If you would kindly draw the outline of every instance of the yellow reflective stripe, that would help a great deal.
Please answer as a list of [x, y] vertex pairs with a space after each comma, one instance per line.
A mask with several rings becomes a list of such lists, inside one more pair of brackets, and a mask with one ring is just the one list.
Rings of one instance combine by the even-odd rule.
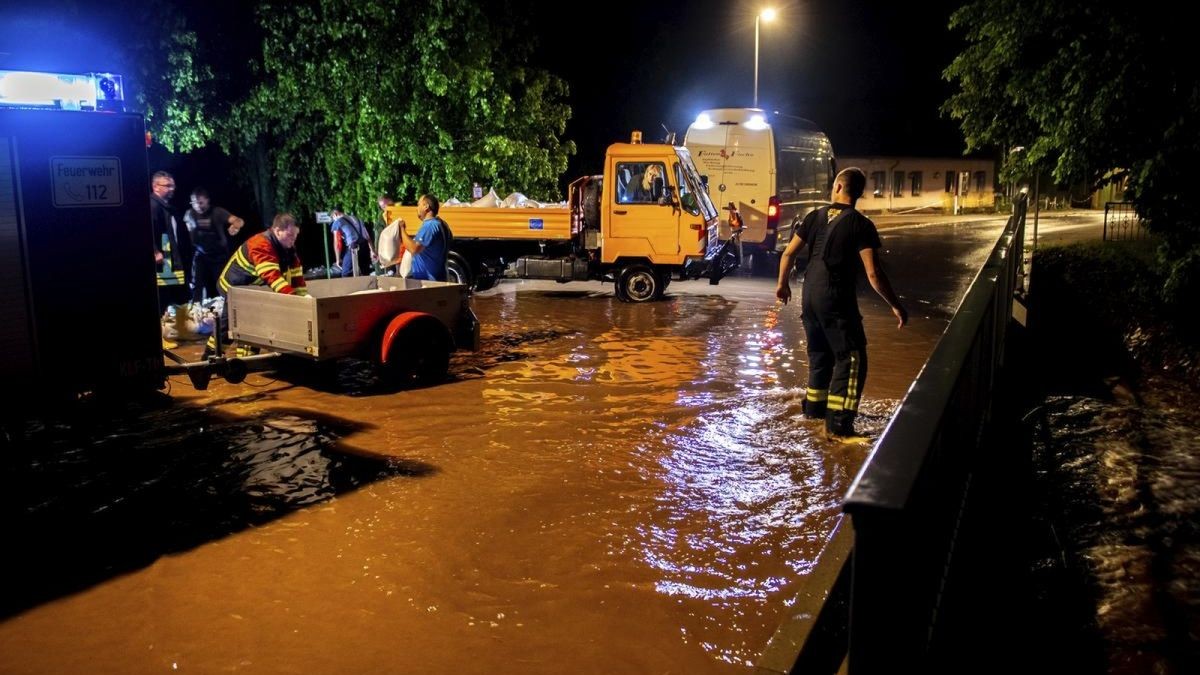
[[829, 395], [827, 402], [827, 409], [833, 411], [845, 410], [846, 398], [838, 395]]
[[844, 409], [853, 411], [857, 411], [859, 400], [858, 381], [859, 366], [860, 360], [855, 351], [851, 351], [849, 356], [850, 360], [849, 378], [847, 390], [847, 395]]
[[295, 288], [295, 295], [307, 297], [309, 294], [305, 287], [299, 287]]
[[254, 267], [243, 253], [243, 249], [239, 248], [231, 262], [236, 261], [239, 267], [250, 273], [254, 273]]
[[270, 284], [272, 290], [278, 292], [283, 287], [288, 285], [287, 281], [281, 278], [279, 278]]
[[260, 276], [265, 275], [265, 272], [273, 270], [277, 271], [281, 271], [280, 267], [277, 263], [271, 262], [263, 262], [254, 267], [254, 272]]
[[157, 284], [160, 286], [167, 286], [182, 285], [184, 282], [184, 272], [181, 270], [174, 272], [165, 271], [157, 275]]
[[806, 398], [808, 401], [817, 402], [825, 401], [828, 396], [828, 389], [807, 389], [806, 394]]
[[225, 278], [223, 274], [219, 281], [219, 289], [227, 295], [231, 287]]

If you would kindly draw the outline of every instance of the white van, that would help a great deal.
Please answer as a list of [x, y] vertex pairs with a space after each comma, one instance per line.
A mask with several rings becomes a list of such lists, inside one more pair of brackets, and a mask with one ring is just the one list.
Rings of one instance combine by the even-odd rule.
[[[684, 141], [701, 173], [707, 176], [710, 199], [720, 208], [734, 202], [746, 226], [741, 239], [743, 254], [751, 256], [755, 274], [772, 273], [777, 269], [778, 256], [790, 239], [793, 220], [802, 218], [811, 210], [827, 204], [836, 166], [832, 147], [826, 135], [811, 121], [753, 108], [722, 108], [703, 111], [689, 127]], [[723, 212], [721, 237], [729, 238], [727, 210]]]

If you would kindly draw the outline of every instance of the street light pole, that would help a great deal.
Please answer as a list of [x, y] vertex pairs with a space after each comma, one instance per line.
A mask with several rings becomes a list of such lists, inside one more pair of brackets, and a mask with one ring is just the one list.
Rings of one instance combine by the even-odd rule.
[[754, 109], [758, 107], [759, 56], [760, 21], [764, 20], [769, 22], [775, 18], [776, 12], [773, 8], [767, 8], [760, 11], [755, 17], [755, 40], [754, 69], [754, 84], [753, 105]]
[[753, 105], [754, 109], [758, 107], [758, 90], [759, 68], [759, 38], [761, 13], [755, 15], [755, 35], [754, 74]]

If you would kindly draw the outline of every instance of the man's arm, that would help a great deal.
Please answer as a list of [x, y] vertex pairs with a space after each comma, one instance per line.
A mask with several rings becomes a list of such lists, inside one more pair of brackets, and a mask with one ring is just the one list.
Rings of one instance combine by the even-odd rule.
[[421, 243], [411, 236], [407, 231], [405, 222], [400, 219], [399, 231], [402, 242], [405, 249], [410, 251], [414, 256], [420, 253], [425, 249], [425, 245]]
[[237, 216], [232, 214], [228, 214], [227, 221], [227, 231], [230, 236], [236, 235], [244, 225], [244, 220]]
[[898, 328], [905, 326], [908, 319], [908, 314], [893, 290], [889, 280], [883, 269], [873, 248], [865, 248], [859, 251], [869, 282], [874, 290], [888, 303], [898, 320]]
[[789, 280], [795, 257], [805, 244], [799, 233], [794, 233], [780, 259], [780, 263], [776, 293], [777, 298], [786, 305], [791, 297], [791, 292]]

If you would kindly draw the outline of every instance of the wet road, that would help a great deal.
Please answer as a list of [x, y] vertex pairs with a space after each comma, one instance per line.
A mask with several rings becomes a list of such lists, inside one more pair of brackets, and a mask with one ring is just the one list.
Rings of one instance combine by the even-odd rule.
[[[483, 352], [454, 357], [451, 382], [419, 391], [388, 391], [363, 364], [347, 364], [333, 383], [253, 375], [241, 386], [217, 382], [205, 393], [173, 380], [168, 405], [29, 422], [3, 455], [12, 490], [3, 503], [9, 556], [15, 562], [0, 622], [0, 672], [332, 672], [745, 673], [781, 620], [839, 516], [839, 502], [869, 448], [829, 443], [798, 417], [806, 370], [798, 306], [777, 306], [771, 279], [731, 278], [717, 286], [675, 281], [664, 302], [633, 306], [616, 302], [608, 285], [507, 282], [473, 299], [483, 326]], [[872, 347], [860, 428], [876, 437], [918, 371], [1004, 224], [1001, 219], [883, 230], [888, 273], [913, 314], [912, 326], [900, 332], [882, 301], [865, 291], [859, 295]]]

